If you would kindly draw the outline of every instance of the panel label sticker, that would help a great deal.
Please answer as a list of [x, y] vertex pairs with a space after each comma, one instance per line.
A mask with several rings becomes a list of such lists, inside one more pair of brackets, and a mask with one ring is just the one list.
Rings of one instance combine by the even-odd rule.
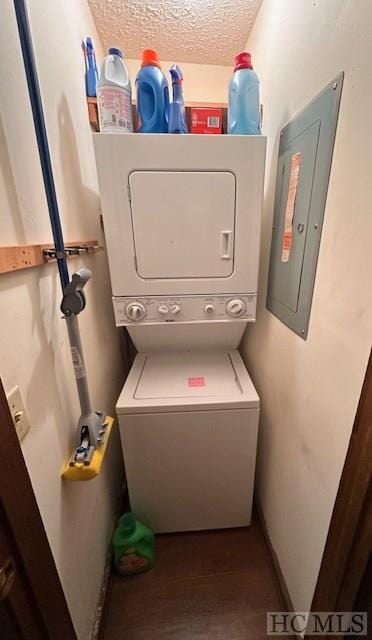
[[293, 219], [298, 186], [300, 163], [301, 165], [301, 153], [298, 152], [292, 156], [291, 163], [291, 168], [287, 201], [285, 212], [285, 220], [283, 238], [281, 262], [286, 263], [289, 261], [292, 243], [293, 233]]
[[197, 377], [189, 377], [188, 380], [188, 386], [191, 387], [205, 387], [206, 385], [205, 378], [201, 376]]

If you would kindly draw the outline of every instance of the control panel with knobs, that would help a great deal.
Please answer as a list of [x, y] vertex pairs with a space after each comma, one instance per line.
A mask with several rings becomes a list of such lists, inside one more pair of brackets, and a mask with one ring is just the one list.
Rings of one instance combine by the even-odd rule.
[[142, 320], [146, 315], [146, 310], [144, 305], [140, 302], [134, 301], [136, 302], [129, 303], [126, 307], [126, 315], [130, 320], [135, 322], [138, 321]]
[[240, 298], [236, 298], [229, 301], [226, 306], [226, 310], [228, 314], [229, 315], [234, 317], [243, 315], [246, 309], [246, 305], [244, 301]]
[[144, 325], [170, 323], [179, 324], [202, 322], [206, 323], [251, 321], [255, 320], [256, 304], [256, 294], [245, 294], [237, 293], [232, 295], [200, 295], [192, 296], [188, 295], [173, 297], [158, 296], [138, 298], [122, 297], [114, 298], [114, 307], [117, 326], [126, 326], [134, 324]]

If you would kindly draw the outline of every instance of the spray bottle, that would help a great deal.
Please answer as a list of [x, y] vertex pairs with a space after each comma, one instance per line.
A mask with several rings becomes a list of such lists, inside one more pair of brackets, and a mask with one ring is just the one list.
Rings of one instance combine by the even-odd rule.
[[94, 48], [92, 39], [87, 36], [85, 45], [86, 57], [86, 93], [88, 97], [96, 97], [96, 89], [98, 81], [98, 71], [96, 61]]
[[172, 79], [173, 101], [169, 106], [169, 119], [168, 132], [176, 134], [184, 134], [188, 132], [186, 122], [183, 94], [182, 85], [183, 78], [181, 70], [178, 65], [174, 65], [169, 69]]

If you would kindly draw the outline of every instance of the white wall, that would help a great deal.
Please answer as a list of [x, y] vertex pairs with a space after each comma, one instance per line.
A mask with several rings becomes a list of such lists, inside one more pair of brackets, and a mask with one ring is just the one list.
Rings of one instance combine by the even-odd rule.
[[[352, 0], [330, 0], [319, 2], [308, 0], [265, 0], [247, 46], [252, 51], [254, 66], [260, 76], [264, 109], [264, 132], [268, 137], [267, 168], [257, 323], [246, 334], [242, 347], [245, 358], [262, 400], [257, 477], [257, 490], [274, 548], [277, 554], [295, 609], [302, 611], [310, 607], [332, 511], [371, 345], [372, 309], [372, 226], [371, 203], [372, 129], [372, 87], [370, 82], [372, 17], [372, 3]], [[279, 132], [281, 128], [341, 70], [345, 70], [345, 80], [317, 272], [308, 339], [303, 341], [266, 310], [265, 306]]]
[[[169, 68], [175, 63], [179, 64], [182, 70], [184, 79], [183, 85], [185, 102], [212, 102], [227, 103], [228, 84], [233, 71], [232, 67], [217, 65], [207, 65], [187, 63], [175, 60], [173, 62], [160, 60], [161, 66], [170, 84]], [[135, 79], [141, 64], [141, 60], [131, 59], [126, 59], [125, 61], [128, 67], [132, 84], [133, 95], [135, 98]]]
[[[1, 307], [0, 324], [0, 374], [6, 391], [19, 384], [33, 427], [21, 445], [79, 639], [85, 640], [89, 637], [101, 582], [122, 475], [120, 447], [117, 434], [112, 439], [102, 473], [97, 479], [86, 483], [64, 483], [60, 477], [61, 468], [74, 446], [74, 433], [79, 411], [65, 325], [59, 310], [60, 288], [56, 264], [0, 276]], [[85, 0], [69, 0], [47, 3], [43, 0], [28, 0], [28, 4], [61, 215], [66, 240], [102, 239], [99, 221], [99, 199], [94, 158], [85, 100], [84, 71], [81, 41], [89, 33], [99, 45], [94, 25]], [[51, 241], [51, 234], [12, 0], [3, 0], [1, 9], [0, 38], [0, 210], [0, 236], [2, 245]], [[93, 272], [93, 278], [87, 287], [87, 310], [79, 317], [94, 407], [112, 411], [124, 377], [118, 335], [114, 326], [106, 254], [101, 254], [69, 262], [71, 270], [86, 264]]]

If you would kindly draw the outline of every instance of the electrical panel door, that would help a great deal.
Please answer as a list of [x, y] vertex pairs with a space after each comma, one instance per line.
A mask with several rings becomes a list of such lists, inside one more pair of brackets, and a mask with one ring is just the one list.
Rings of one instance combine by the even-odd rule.
[[267, 308], [285, 324], [302, 337], [306, 338], [308, 330], [325, 206], [343, 81], [342, 72], [299, 114], [281, 131], [277, 175], [267, 300]]
[[[275, 261], [276, 267], [272, 274], [270, 285], [272, 297], [279, 301], [289, 309], [296, 313], [297, 312], [306, 237], [311, 198], [312, 180], [314, 172], [320, 125], [319, 120], [292, 140], [283, 153], [278, 164], [278, 171], [281, 175], [281, 189], [280, 198], [275, 213], [272, 246], [272, 260]], [[298, 153], [300, 160], [297, 191], [291, 226], [290, 250], [287, 261], [287, 252], [283, 248], [286, 232], [285, 217], [291, 178], [292, 159]]]

